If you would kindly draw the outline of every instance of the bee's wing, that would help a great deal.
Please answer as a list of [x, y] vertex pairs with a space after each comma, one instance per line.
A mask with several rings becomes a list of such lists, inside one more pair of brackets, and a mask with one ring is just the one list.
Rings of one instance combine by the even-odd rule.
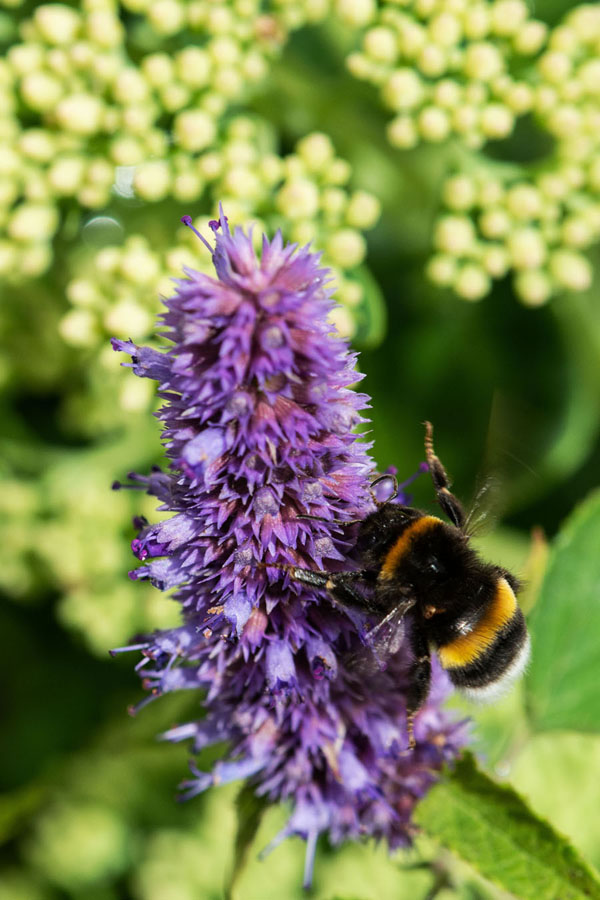
[[401, 601], [375, 626], [366, 633], [364, 637], [365, 649], [360, 653], [354, 653], [347, 661], [351, 670], [363, 674], [368, 674], [385, 668], [388, 660], [397, 653], [401, 646], [405, 635], [404, 618], [406, 614], [415, 604], [414, 598], [410, 597]]
[[473, 499], [469, 505], [468, 510], [462, 530], [469, 536], [475, 536], [486, 532], [493, 527], [499, 515], [501, 503], [501, 480], [496, 474], [489, 474], [479, 484]]
[[381, 664], [385, 664], [388, 658], [397, 653], [404, 639], [405, 630], [403, 621], [406, 614], [415, 604], [415, 600], [411, 597], [405, 599], [399, 603], [386, 615], [384, 619], [368, 632], [365, 637], [366, 644]]

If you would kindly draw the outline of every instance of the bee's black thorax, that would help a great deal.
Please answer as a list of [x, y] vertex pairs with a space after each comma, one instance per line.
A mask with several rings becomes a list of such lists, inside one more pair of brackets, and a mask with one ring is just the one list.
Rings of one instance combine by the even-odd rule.
[[527, 637], [524, 619], [516, 603], [517, 580], [499, 567], [484, 563], [471, 547], [467, 537], [460, 529], [437, 518], [412, 508], [387, 505], [371, 515], [361, 526], [357, 543], [362, 562], [376, 573], [376, 606], [384, 615], [396, 606], [400, 597], [412, 596], [416, 600], [410, 615], [424, 641], [435, 648], [452, 681], [459, 687], [475, 689], [487, 686], [501, 679], [524, 648]]

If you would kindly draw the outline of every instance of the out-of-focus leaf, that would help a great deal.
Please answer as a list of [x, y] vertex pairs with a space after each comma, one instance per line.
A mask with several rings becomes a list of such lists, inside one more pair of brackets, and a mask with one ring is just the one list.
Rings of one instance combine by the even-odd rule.
[[598, 699], [598, 636], [600, 632], [600, 491], [596, 491], [578, 507], [562, 529], [554, 545], [539, 597], [531, 617], [530, 626], [533, 646], [532, 659], [526, 681], [527, 703], [532, 724], [537, 730], [570, 729], [589, 732], [600, 730], [600, 703]]
[[12, 838], [22, 825], [30, 819], [38, 810], [46, 798], [49, 786], [41, 781], [34, 781], [19, 790], [7, 794], [0, 798], [0, 844]]
[[600, 806], [600, 735], [553, 731], [536, 734], [527, 742], [515, 760], [509, 761], [511, 782], [517, 790], [524, 793], [535, 809], [571, 840], [579, 851], [598, 869], [600, 865], [600, 818], [597, 813]]
[[231, 873], [225, 888], [225, 894], [226, 900], [232, 900], [234, 888], [247, 860], [250, 847], [255, 837], [261, 822], [263, 815], [269, 804], [267, 800], [256, 795], [254, 788], [250, 785], [243, 785], [236, 799], [237, 827], [234, 849], [234, 856]]
[[559, 436], [543, 461], [543, 469], [555, 480], [568, 475], [577, 469], [589, 454], [598, 433], [600, 413], [600, 369], [598, 362], [600, 355], [600, 330], [597, 313], [597, 298], [595, 290], [581, 295], [570, 294], [557, 299], [552, 308], [562, 331], [567, 351], [564, 377], [569, 399], [560, 428], [556, 430]]
[[354, 280], [358, 282], [363, 290], [363, 298], [360, 306], [356, 311], [358, 330], [356, 341], [362, 347], [375, 347], [379, 345], [385, 336], [387, 325], [387, 313], [385, 301], [378, 283], [366, 266], [361, 266], [353, 272]]
[[590, 869], [569, 843], [529, 809], [521, 797], [511, 787], [499, 785], [477, 769], [472, 757], [467, 754], [448, 778], [432, 790], [419, 807], [417, 819], [426, 832], [471, 864], [484, 876], [523, 900], [582, 900], [586, 898], [600, 898], [600, 885]]

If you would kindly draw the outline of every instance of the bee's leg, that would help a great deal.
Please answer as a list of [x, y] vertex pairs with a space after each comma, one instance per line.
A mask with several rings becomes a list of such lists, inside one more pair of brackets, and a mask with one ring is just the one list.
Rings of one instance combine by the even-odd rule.
[[338, 601], [341, 605], [363, 610], [369, 610], [371, 606], [368, 596], [360, 588], [364, 588], [370, 579], [370, 573], [366, 571], [355, 571], [329, 574], [325, 587], [333, 598]]
[[407, 726], [409, 745], [410, 750], [414, 749], [415, 743], [413, 724], [416, 715], [427, 699], [429, 693], [431, 680], [431, 663], [430, 652], [427, 642], [413, 627], [410, 637], [410, 643], [414, 656], [414, 660], [409, 673], [410, 682], [407, 692]]
[[427, 460], [438, 502], [443, 511], [455, 526], [462, 529], [465, 517], [461, 503], [450, 491], [450, 480], [442, 464], [434, 451], [433, 440], [433, 425], [429, 422], [425, 422], [425, 451]]
[[365, 571], [358, 571], [331, 573], [288, 565], [260, 563], [260, 568], [278, 568], [287, 572], [292, 579], [315, 587], [327, 590], [330, 595], [342, 605], [364, 609], [369, 607], [368, 601], [359, 589], [360, 584], [366, 583], [371, 573]]

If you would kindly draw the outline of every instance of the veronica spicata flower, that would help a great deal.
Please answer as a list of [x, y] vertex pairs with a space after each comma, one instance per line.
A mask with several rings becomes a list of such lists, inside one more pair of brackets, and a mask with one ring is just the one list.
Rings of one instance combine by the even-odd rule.
[[141, 649], [147, 700], [173, 690], [197, 689], [205, 712], [201, 719], [174, 727], [164, 736], [171, 741], [191, 740], [194, 753], [217, 741], [228, 741], [228, 753], [207, 773], [192, 766], [192, 776], [183, 786], [189, 798], [216, 784], [249, 778], [257, 793], [272, 801], [288, 801], [292, 810], [287, 825], [272, 845], [294, 833], [307, 839], [305, 883], [310, 883], [317, 836], [324, 831], [333, 842], [365, 835], [386, 839], [391, 849], [411, 842], [413, 806], [435, 780], [435, 771], [457, 754], [462, 732], [439, 708], [446, 691], [445, 677], [436, 668], [430, 698], [415, 720], [416, 749], [407, 753], [405, 705], [409, 651], [402, 649], [367, 680], [356, 673], [354, 661], [364, 653], [365, 622], [335, 605], [325, 593], [291, 581], [285, 572], [256, 566], [265, 561], [334, 570], [351, 568], [352, 529], [339, 523], [365, 516], [374, 506], [369, 487], [374, 467], [366, 444], [354, 434], [368, 399], [349, 387], [359, 380], [353, 356], [327, 320], [333, 305], [328, 275], [310, 250], [264, 238], [260, 258], [242, 229], [231, 232], [223, 215], [213, 224], [215, 279], [188, 269], [162, 315], [170, 347], [162, 352], [115, 339], [114, 347], [131, 355], [134, 374], [157, 380], [164, 403], [159, 413], [170, 467], [133, 480], [161, 501], [161, 509], [176, 514], [155, 525], [138, 520], [139, 533], [131, 546], [144, 565], [130, 573], [133, 579], [149, 579], [161, 590], [174, 588], [182, 609], [182, 627], [153, 634], [128, 649]]

